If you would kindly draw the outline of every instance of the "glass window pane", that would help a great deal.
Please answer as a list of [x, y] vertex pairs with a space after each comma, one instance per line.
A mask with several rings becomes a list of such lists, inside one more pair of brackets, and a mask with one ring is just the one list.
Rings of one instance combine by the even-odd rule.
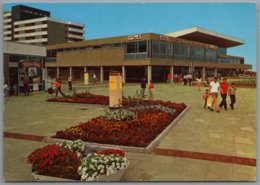
[[127, 53], [136, 53], [137, 51], [137, 43], [135, 42], [128, 42], [127, 45]]
[[137, 43], [139, 44], [138, 47], [138, 51], [139, 53], [146, 52], [147, 52], [147, 41], [141, 41]]

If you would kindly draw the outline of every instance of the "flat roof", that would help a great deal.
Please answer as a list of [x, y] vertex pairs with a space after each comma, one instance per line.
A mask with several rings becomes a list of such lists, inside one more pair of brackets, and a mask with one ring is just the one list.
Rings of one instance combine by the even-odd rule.
[[195, 41], [208, 44], [214, 45], [225, 48], [233, 47], [235, 46], [242, 45], [245, 43], [244, 40], [229, 36], [225, 35], [205, 29], [198, 27], [193, 27], [188, 29], [180, 30], [175, 32], [167, 33], [165, 35], [188, 40]]

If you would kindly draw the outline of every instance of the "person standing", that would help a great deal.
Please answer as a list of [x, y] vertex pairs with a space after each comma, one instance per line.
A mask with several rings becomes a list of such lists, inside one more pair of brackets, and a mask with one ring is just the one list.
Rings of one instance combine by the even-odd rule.
[[236, 101], [236, 94], [235, 96], [237, 89], [237, 88], [234, 83], [231, 83], [231, 87], [229, 87], [228, 92], [228, 93], [230, 97], [231, 102], [230, 106], [233, 111], [234, 109], [234, 105]]
[[185, 74], [183, 78], [184, 86], [188, 85], [187, 84], [188, 76], [186, 75]]
[[210, 92], [212, 99], [212, 106], [208, 108], [212, 111], [214, 110], [218, 113], [220, 112], [219, 109], [218, 103], [217, 102], [218, 94], [220, 87], [220, 83], [219, 85], [218, 78], [216, 77], [214, 77], [214, 80], [210, 83], [209, 87], [210, 85]]
[[204, 104], [204, 108], [206, 108], [209, 96], [209, 89], [206, 89], [204, 95], [203, 93]]
[[144, 77], [141, 81], [141, 93], [143, 99], [145, 95], [146, 84], [146, 80]]
[[94, 72], [93, 77], [93, 85], [97, 84], [96, 83], [96, 74]]
[[181, 83], [182, 79], [182, 75], [181, 72], [178, 76], [178, 83]]
[[153, 94], [152, 90], [154, 89], [154, 85], [152, 81], [153, 80], [150, 80], [149, 89], [149, 93], [152, 100], [153, 98]]
[[34, 95], [38, 96], [39, 94], [39, 78], [35, 75], [33, 78], [33, 89]]
[[202, 85], [202, 79], [200, 77], [195, 80], [197, 80], [197, 84], [198, 90], [199, 92]]
[[175, 84], [178, 84], [178, 76], [177, 72], [174, 76], [174, 80]]
[[191, 73], [188, 73], [187, 78], [189, 85], [190, 86], [191, 86], [192, 78], [192, 77]]
[[220, 91], [222, 99], [221, 104], [220, 102], [219, 106], [221, 109], [224, 105], [225, 110], [227, 110], [227, 104], [226, 99], [228, 91], [229, 84], [227, 82], [227, 78], [223, 78], [223, 81], [220, 85]]
[[73, 76], [69, 75], [68, 80], [68, 84], [69, 90], [72, 90], [72, 77]]
[[172, 75], [170, 72], [167, 76], [167, 83], [171, 83]]
[[9, 97], [9, 93], [10, 89], [8, 83], [8, 81], [5, 81], [4, 86], [4, 97], [7, 101]]
[[25, 97], [27, 94], [29, 97], [29, 77], [26, 75], [25, 75], [22, 80], [23, 80], [24, 88]]

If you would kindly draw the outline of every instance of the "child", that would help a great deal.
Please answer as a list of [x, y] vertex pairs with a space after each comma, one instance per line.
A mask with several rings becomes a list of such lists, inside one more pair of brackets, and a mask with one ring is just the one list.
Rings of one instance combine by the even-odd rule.
[[5, 81], [4, 86], [4, 95], [5, 99], [8, 99], [9, 95], [9, 90], [8, 81]]
[[[205, 109], [206, 107], [206, 105], [209, 104], [211, 103], [207, 101], [211, 101], [208, 99], [210, 98], [209, 93], [209, 89], [206, 89], [204, 94], [203, 95], [203, 99], [205, 100], [204, 107]], [[209, 106], [210, 105], [208, 105], [208, 106]]]
[[235, 90], [236, 92], [237, 88], [234, 83], [231, 83], [231, 87], [228, 88], [228, 93], [230, 97], [231, 102], [230, 106], [233, 111], [234, 109], [234, 105], [236, 101]]
[[198, 78], [196, 79], [197, 81], [198, 90], [200, 91], [200, 87], [202, 86], [202, 82], [201, 78]]
[[17, 84], [14, 84], [13, 87], [13, 96], [16, 96], [17, 94], [18, 89]]

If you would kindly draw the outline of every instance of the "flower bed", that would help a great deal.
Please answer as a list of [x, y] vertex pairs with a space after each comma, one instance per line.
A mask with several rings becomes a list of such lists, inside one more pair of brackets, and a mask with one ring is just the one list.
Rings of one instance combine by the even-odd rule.
[[[46, 176], [55, 177], [65, 179], [87, 181], [93, 181], [98, 180], [99, 176], [105, 175], [108, 176], [115, 173], [119, 170], [126, 169], [129, 163], [124, 156], [124, 152], [120, 149], [110, 149], [102, 150], [94, 152], [88, 152], [82, 141], [78, 140], [71, 142], [63, 141], [56, 144], [51, 144], [35, 150], [28, 156], [27, 160], [32, 166], [32, 173], [36, 178], [43, 177], [44, 180], [46, 180]], [[101, 178], [104, 180], [104, 177]]]
[[[140, 147], [145, 147], [159, 135], [187, 106], [184, 104], [178, 104], [170, 102], [166, 102], [159, 100], [154, 101], [149, 101], [149, 105], [131, 105], [131, 111], [134, 111], [137, 116], [129, 120], [121, 121], [116, 119], [112, 120], [104, 116], [100, 116], [92, 119], [90, 121], [84, 122], [70, 128], [56, 132], [56, 135], [52, 137], [61, 139], [72, 140], [80, 139], [87, 142], [93, 142], [97, 143], [118, 145]], [[143, 106], [143, 108], [139, 109], [137, 108]]]
[[108, 105], [109, 103], [109, 97], [107, 96], [91, 94], [92, 93], [77, 93], [75, 96], [71, 97], [63, 97], [51, 98], [46, 101], [49, 102], [53, 102], [70, 103], [74, 103], [91, 104]]

